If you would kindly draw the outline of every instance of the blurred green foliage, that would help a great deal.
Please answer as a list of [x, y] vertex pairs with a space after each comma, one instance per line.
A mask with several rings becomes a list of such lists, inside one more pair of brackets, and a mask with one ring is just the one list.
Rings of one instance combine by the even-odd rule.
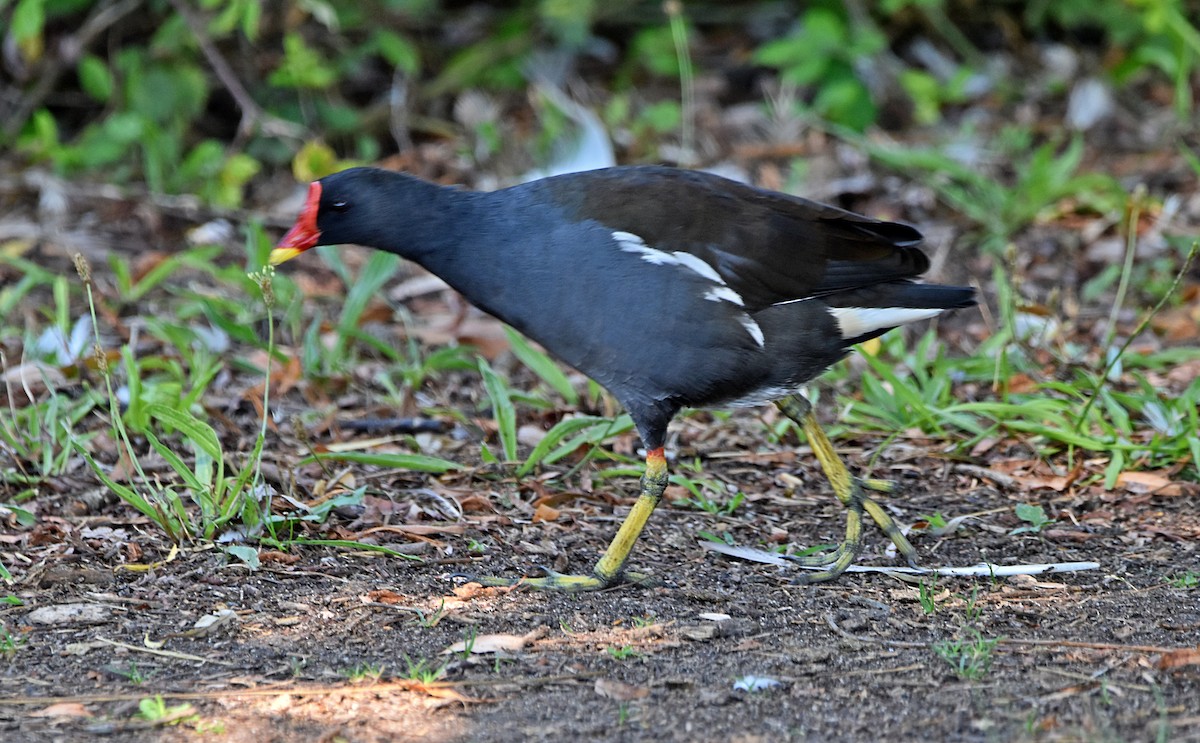
[[[453, 99], [469, 89], [518, 95], [529, 88], [536, 56], [551, 50], [564, 69], [577, 67], [606, 91], [600, 107], [606, 125], [627, 132], [625, 159], [657, 158], [655, 142], [676, 136], [691, 123], [680, 101], [681, 58], [662, 3], [644, 0], [526, 0], [504, 4], [434, 0], [285, 0], [0, 0], [5, 46], [3, 145], [29, 162], [50, 164], [57, 172], [118, 182], [143, 181], [155, 192], [193, 192], [214, 205], [239, 206], [254, 176], [287, 168], [310, 174], [315, 162], [370, 161], [396, 149], [397, 107], [415, 137], [446, 136]], [[1007, 42], [1062, 42], [1097, 60], [1114, 86], [1158, 80], [1169, 84], [1179, 117], [1190, 117], [1200, 43], [1194, 4], [1184, 0], [1038, 0], [981, 7], [951, 0], [893, 0], [862, 5], [818, 0], [811, 2], [693, 2], [681, 4], [689, 42], [710, 52], [696, 61], [700, 74], [752, 68], [797, 89], [798, 114], [858, 131], [882, 122], [885, 105], [901, 100], [909, 113], [899, 122], [933, 126], [969, 100], [968, 81], [982, 73], [1001, 25]], [[948, 69], [930, 70], [910, 54], [914, 37], [933, 43], [950, 62]], [[1024, 82], [1009, 79], [993, 89], [1019, 88]], [[290, 162], [301, 151], [307, 164]]]

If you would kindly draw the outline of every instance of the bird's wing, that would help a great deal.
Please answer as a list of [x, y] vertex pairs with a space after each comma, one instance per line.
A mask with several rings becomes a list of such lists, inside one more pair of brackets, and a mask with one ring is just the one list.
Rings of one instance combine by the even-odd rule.
[[646, 246], [666, 253], [685, 252], [700, 258], [718, 273], [723, 282], [740, 295], [748, 310], [920, 276], [929, 266], [927, 257], [916, 247], [923, 237], [916, 229], [902, 224], [880, 221], [797, 197], [759, 189], [706, 173], [653, 167], [614, 168], [569, 176], [554, 191], [561, 204], [583, 218], [591, 218], [619, 233], [638, 236]]

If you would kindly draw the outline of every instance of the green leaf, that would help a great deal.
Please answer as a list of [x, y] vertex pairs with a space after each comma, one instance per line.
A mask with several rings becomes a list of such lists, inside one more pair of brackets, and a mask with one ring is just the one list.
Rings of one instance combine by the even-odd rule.
[[392, 276], [399, 266], [400, 258], [393, 254], [380, 251], [372, 251], [367, 263], [356, 280], [348, 281], [349, 291], [344, 301], [338, 324], [338, 336], [335, 351], [335, 360], [342, 364], [348, 357], [348, 341], [356, 329], [363, 313], [382, 287]]
[[260, 566], [259, 554], [256, 548], [246, 545], [231, 545], [223, 548], [224, 552], [244, 563], [251, 570], [257, 570]]
[[303, 459], [297, 464], [300, 466], [318, 461], [339, 461], [439, 474], [454, 470], [463, 469], [462, 465], [451, 461], [423, 455], [395, 453], [343, 452], [323, 452]]
[[479, 370], [482, 375], [485, 389], [492, 403], [494, 415], [505, 461], [510, 462], [517, 460], [517, 436], [516, 413], [506, 384], [503, 379], [496, 374], [485, 359], [479, 358]]
[[676, 101], [660, 101], [644, 108], [639, 115], [639, 121], [643, 122], [653, 131], [661, 133], [667, 133], [675, 131], [680, 125], [682, 121], [682, 108]]
[[375, 41], [380, 53], [389, 63], [398, 68], [407, 75], [416, 75], [420, 69], [420, 57], [418, 47], [408, 39], [390, 30], [382, 29], [375, 32]]
[[111, 96], [113, 89], [113, 80], [107, 65], [100, 59], [94, 55], [86, 55], [80, 59], [77, 70], [81, 86], [86, 93], [101, 102], [107, 102]]
[[280, 87], [304, 89], [322, 89], [330, 87], [337, 79], [337, 74], [333, 68], [316, 50], [309, 46], [299, 33], [293, 32], [286, 35], [284, 39], [284, 58], [282, 63], [268, 78], [270, 84]]
[[208, 190], [207, 194], [212, 202], [219, 206], [234, 208], [242, 206], [243, 190], [248, 181], [261, 170], [261, 165], [258, 160], [244, 153], [233, 153], [225, 161], [214, 184], [216, 188]]
[[1015, 514], [1020, 519], [1032, 523], [1043, 523], [1047, 520], [1044, 509], [1041, 505], [1021, 503], [1015, 507]]
[[183, 254], [174, 254], [156, 263], [135, 285], [131, 286], [128, 293], [122, 296], [122, 300], [131, 305], [136, 303], [148, 292], [174, 272], [182, 260]]
[[338, 170], [339, 166], [337, 157], [333, 149], [320, 140], [310, 140], [301, 147], [292, 160], [292, 173], [300, 183], [306, 183], [317, 180]]
[[12, 514], [18, 525], [25, 527], [32, 527], [36, 522], [36, 516], [31, 512], [12, 503], [0, 504], [0, 510], [5, 510]]
[[215, 431], [212, 427], [188, 413], [157, 403], [147, 404], [145, 412], [148, 416], [158, 420], [178, 430], [199, 450], [205, 453], [218, 463], [222, 461], [222, 453], [218, 437]]
[[494, 455], [486, 444], [481, 444], [480, 458], [485, 465], [496, 465], [501, 464], [501, 460]]
[[531, 343], [518, 332], [505, 325], [504, 330], [515, 356], [526, 366], [557, 392], [569, 405], [574, 406], [578, 404], [578, 397], [567, 376], [561, 369], [554, 360], [545, 353], [533, 347]]
[[202, 481], [174, 450], [164, 444], [150, 431], [145, 431], [144, 435], [159, 455], [163, 457], [175, 472], [184, 482], [187, 487], [198, 494], [208, 489], [211, 484]]
[[551, 428], [536, 446], [529, 456], [516, 472], [518, 478], [526, 475], [540, 462], [565, 438], [583, 430], [597, 426], [611, 426], [614, 422], [608, 418], [593, 416], [581, 416], [561, 420]]
[[45, 23], [45, 0], [19, 0], [12, 14], [10, 32], [16, 41], [22, 42], [40, 37]]
[[103, 484], [111, 490], [123, 501], [133, 507], [165, 531], [168, 537], [177, 541], [190, 533], [186, 521], [180, 521], [175, 513], [162, 510], [131, 488], [116, 482], [104, 471], [80, 442], [72, 437], [71, 443], [76, 450], [85, 460]]

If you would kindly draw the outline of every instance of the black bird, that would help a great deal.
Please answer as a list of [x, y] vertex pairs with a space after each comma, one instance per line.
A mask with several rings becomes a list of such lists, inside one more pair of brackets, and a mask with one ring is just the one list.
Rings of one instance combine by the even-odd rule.
[[[568, 174], [487, 193], [448, 189], [400, 173], [368, 168], [351, 168], [312, 183], [301, 215], [269, 258], [276, 265], [318, 245], [357, 244], [392, 252], [426, 267], [481, 309], [506, 322], [609, 390], [631, 414], [648, 454], [639, 498], [590, 576], [551, 574], [520, 582], [542, 589], [594, 590], [635, 575], [622, 573], [626, 560], [668, 483], [664, 445], [669, 421], [684, 407], [755, 406], [771, 402], [802, 427], [837, 497], [848, 509], [846, 540], [833, 552], [807, 561], [827, 569], [798, 578], [805, 583], [838, 577], [860, 552], [863, 511], [885, 531], [911, 565], [916, 553], [893, 521], [862, 489], [889, 491], [889, 482], [857, 479], [848, 472], [815, 419], [799, 387], [848, 354], [852, 346], [900, 325], [975, 304], [972, 288], [916, 283], [929, 266], [917, 229], [695, 171], [639, 165]], [[514, 582], [489, 577], [490, 585]]]

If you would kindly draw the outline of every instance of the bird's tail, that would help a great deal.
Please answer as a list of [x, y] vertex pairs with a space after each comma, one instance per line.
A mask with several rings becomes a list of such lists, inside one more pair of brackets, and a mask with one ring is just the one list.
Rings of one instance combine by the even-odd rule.
[[976, 304], [974, 288], [964, 287], [897, 281], [840, 293], [822, 298], [835, 318], [847, 346], [868, 340], [902, 324], [933, 318], [948, 310], [970, 307]]

